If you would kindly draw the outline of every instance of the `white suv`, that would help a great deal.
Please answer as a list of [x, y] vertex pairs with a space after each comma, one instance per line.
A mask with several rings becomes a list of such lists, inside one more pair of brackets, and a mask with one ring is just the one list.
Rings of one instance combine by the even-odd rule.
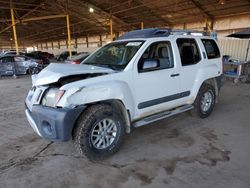
[[137, 127], [183, 112], [190, 110], [195, 114], [202, 118], [208, 117], [213, 110], [221, 86], [222, 70], [222, 62], [220, 52], [216, 41], [199, 33], [193, 33], [188, 31], [164, 29], [147, 29], [128, 32], [117, 40], [104, 46], [92, 54], [79, 65], [61, 64], [51, 64], [39, 73], [33, 81], [33, 86], [26, 99], [26, 115], [29, 122], [38, 135], [53, 141], [68, 141], [72, 138], [78, 150], [90, 159], [97, 160], [108, 156], [118, 150], [125, 136], [125, 132], [129, 133], [132, 126]]

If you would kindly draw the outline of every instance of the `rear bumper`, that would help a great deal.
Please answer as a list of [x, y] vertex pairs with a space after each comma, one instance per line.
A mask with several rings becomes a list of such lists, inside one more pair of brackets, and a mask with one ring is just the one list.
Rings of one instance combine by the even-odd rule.
[[25, 111], [26, 116], [31, 126], [38, 135], [46, 139], [54, 141], [67, 141], [71, 139], [72, 137], [72, 131], [76, 121], [81, 113], [86, 107], [87, 106], [80, 106], [76, 108], [72, 109], [68, 109], [60, 108], [59, 109], [47, 107], [39, 105], [33, 105], [32, 109], [32, 113], [28, 108]]

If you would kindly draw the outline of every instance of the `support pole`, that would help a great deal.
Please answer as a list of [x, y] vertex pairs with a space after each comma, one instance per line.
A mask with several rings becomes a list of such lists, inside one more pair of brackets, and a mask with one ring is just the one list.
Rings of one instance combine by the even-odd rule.
[[86, 45], [88, 49], [89, 46], [88, 36], [88, 34], [86, 37]]
[[99, 35], [100, 47], [102, 46], [102, 35]]
[[16, 51], [16, 54], [19, 55], [18, 43], [17, 38], [16, 31], [15, 22], [14, 13], [13, 4], [12, 0], [10, 0], [11, 15], [12, 24], [14, 39]]
[[110, 18], [110, 36], [112, 42], [113, 40], [113, 24], [112, 15]]
[[72, 57], [71, 43], [70, 28], [69, 16], [67, 13], [66, 17], [67, 29], [68, 38], [67, 43], [68, 41], [68, 46], [69, 56]]
[[183, 29], [186, 30], [187, 28], [187, 24], [185, 23], [183, 23]]
[[250, 40], [249, 38], [248, 45], [246, 53], [245, 61], [247, 62], [248, 61], [248, 57], [250, 45]]
[[145, 29], [144, 28], [144, 22], [141, 22], [141, 30]]

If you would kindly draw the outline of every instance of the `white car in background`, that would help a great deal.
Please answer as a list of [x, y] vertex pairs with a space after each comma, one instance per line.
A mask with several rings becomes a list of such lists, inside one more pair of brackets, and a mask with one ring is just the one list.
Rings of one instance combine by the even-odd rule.
[[216, 41], [207, 36], [198, 36], [192, 32], [179, 30], [146, 29], [128, 32], [117, 40], [104, 46], [92, 54], [80, 65], [60, 64], [52, 64], [40, 72], [34, 81], [26, 99], [26, 117], [37, 134], [46, 139], [57, 141], [67, 141], [73, 139], [76, 148], [90, 159], [95, 160], [102, 159], [118, 151], [124, 139], [125, 132], [129, 133], [132, 127], [139, 127], [170, 116], [190, 110], [199, 117], [204, 118], [208, 117], [213, 110], [218, 97], [221, 85], [222, 71], [222, 59]]

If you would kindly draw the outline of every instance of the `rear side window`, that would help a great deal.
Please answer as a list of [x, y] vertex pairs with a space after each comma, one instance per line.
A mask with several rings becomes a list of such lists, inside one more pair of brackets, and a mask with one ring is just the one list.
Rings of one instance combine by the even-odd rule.
[[205, 48], [207, 55], [208, 59], [210, 59], [219, 58], [220, 56], [220, 52], [218, 47], [215, 41], [210, 39], [201, 39], [202, 42]]
[[181, 59], [182, 66], [184, 66], [193, 65], [197, 63], [201, 60], [200, 52], [196, 42], [195, 39], [184, 38], [180, 38], [176, 40], [178, 47]]
[[8, 63], [13, 62], [13, 58], [11, 57], [3, 57], [2, 59], [2, 63]]
[[25, 57], [21, 56], [15, 56], [14, 59], [15, 62], [21, 62], [25, 61]]

